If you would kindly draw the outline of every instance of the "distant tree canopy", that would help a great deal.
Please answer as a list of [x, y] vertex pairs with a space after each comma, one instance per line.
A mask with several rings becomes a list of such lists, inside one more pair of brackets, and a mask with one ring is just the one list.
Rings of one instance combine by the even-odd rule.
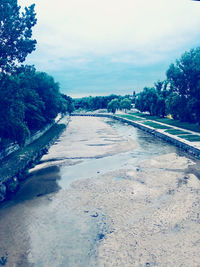
[[151, 88], [147, 88], [145, 87], [143, 91], [136, 96], [136, 100], [135, 107], [141, 111], [146, 111], [150, 113], [150, 115], [164, 116], [168, 114], [172, 115], [174, 119], [178, 119], [182, 121], [194, 122], [200, 124], [200, 47], [196, 48], [189, 51], [183, 54], [180, 59], [176, 60], [176, 64], [171, 64], [169, 68], [166, 73], [167, 78], [164, 82], [159, 81], [155, 83], [155, 87]]
[[[129, 95], [123, 96], [111, 94], [112, 95], [106, 96], [98, 96], [94, 97], [90, 96], [91, 97], [85, 97], [78, 99], [74, 99], [74, 106], [76, 110], [80, 109], [80, 110], [82, 109], [90, 111], [101, 109], [107, 109], [109, 103], [114, 99], [118, 99], [118, 102], [123, 101], [121, 100], [126, 99], [127, 106], [133, 99], [133, 97]], [[120, 107], [121, 106], [117, 107], [120, 108]], [[128, 105], [127, 108], [128, 110]], [[124, 104], [125, 106], [125, 103]]]
[[116, 97], [115, 99], [113, 99], [108, 103], [107, 108], [108, 112], [110, 112], [115, 113], [118, 108], [119, 110], [120, 105], [119, 101]]
[[37, 20], [36, 19], [36, 15], [34, 11], [34, 4], [29, 7], [26, 7], [24, 12], [20, 12], [20, 6], [18, 6], [17, 0], [1, 0], [0, 5], [0, 73], [10, 73], [13, 69], [15, 67], [20, 63], [24, 62], [28, 54], [35, 50], [36, 40], [31, 39], [32, 35], [32, 27], [36, 24]]
[[132, 106], [131, 104], [131, 100], [127, 99], [129, 98], [125, 98], [121, 100], [119, 104], [119, 106], [121, 110], [125, 110], [126, 113], [126, 110], [130, 110]]
[[83, 109], [93, 111], [93, 110], [102, 109], [106, 109], [108, 104], [111, 100], [115, 98], [119, 98], [120, 96], [115, 95], [111, 95], [109, 96], [98, 96], [94, 97], [90, 96], [91, 97], [85, 97], [78, 99], [74, 99], [74, 103], [75, 109]]

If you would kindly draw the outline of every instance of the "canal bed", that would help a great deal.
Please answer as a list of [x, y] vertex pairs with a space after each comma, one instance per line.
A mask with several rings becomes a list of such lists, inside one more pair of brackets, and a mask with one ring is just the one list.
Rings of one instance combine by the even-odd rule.
[[199, 266], [200, 260], [198, 255], [200, 230], [199, 225], [199, 181], [197, 177], [199, 173], [199, 161], [188, 156], [176, 148], [136, 128], [108, 119], [92, 117], [73, 117], [67, 129], [34, 169], [30, 170], [29, 178], [22, 184], [20, 189], [15, 196], [0, 207], [0, 265], [4, 263], [8, 266], [133, 266]]

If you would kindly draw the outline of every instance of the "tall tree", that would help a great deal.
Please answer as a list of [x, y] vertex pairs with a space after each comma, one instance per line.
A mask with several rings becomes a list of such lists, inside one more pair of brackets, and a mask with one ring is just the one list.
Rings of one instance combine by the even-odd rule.
[[37, 20], [36, 19], [36, 15], [34, 9], [34, 4], [30, 6], [25, 8], [23, 12], [20, 11], [21, 7], [18, 4], [17, 0], [1, 0], [0, 3], [0, 73], [9, 73], [13, 71], [13, 69], [21, 63], [24, 62], [28, 54], [35, 50], [36, 40], [32, 40], [32, 27], [36, 24]]
[[171, 90], [176, 97], [176, 101], [178, 101], [182, 107], [182, 111], [178, 114], [175, 114], [182, 120], [191, 121], [200, 123], [200, 64], [200, 47], [196, 48], [189, 51], [190, 52], [185, 52], [181, 57], [181, 58], [177, 60], [175, 64], [171, 64], [167, 72], [167, 77], [170, 84]]
[[108, 112], [112, 112], [114, 114], [119, 107], [119, 102], [117, 98], [113, 99], [108, 103], [108, 104], [107, 108]]
[[120, 109], [124, 109], [126, 113], [126, 110], [130, 110], [132, 106], [131, 105], [131, 101], [127, 98], [125, 98], [121, 100], [120, 103]]

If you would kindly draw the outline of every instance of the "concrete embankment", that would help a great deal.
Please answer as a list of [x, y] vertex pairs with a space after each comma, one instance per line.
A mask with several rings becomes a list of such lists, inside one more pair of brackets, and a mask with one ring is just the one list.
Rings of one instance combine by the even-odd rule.
[[[163, 130], [154, 128], [150, 126], [142, 124], [141, 122], [129, 120], [129, 119], [106, 113], [99, 114], [89, 113], [73, 113], [72, 116], [87, 116], [104, 117], [111, 118], [122, 122], [127, 123], [142, 130], [154, 135], [155, 136], [164, 140], [175, 145], [176, 146], [182, 149], [193, 156], [200, 157], [200, 146], [196, 146], [191, 142], [165, 132]], [[170, 126], [171, 127], [173, 128], [174, 127]]]
[[58, 123], [56, 123], [49, 128], [44, 134], [30, 144], [27, 145], [19, 149], [0, 161], [1, 166], [0, 171], [0, 202], [4, 201], [10, 194], [14, 193], [18, 189], [20, 182], [26, 178], [26, 174], [28, 169], [34, 166], [40, 159], [47, 152], [49, 148], [55, 141], [63, 131], [66, 127], [69, 121], [69, 118], [65, 118]]

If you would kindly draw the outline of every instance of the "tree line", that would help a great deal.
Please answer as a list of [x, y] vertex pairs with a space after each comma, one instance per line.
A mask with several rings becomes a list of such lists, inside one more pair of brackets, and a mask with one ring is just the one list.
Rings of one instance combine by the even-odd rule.
[[34, 66], [22, 65], [28, 55], [35, 50], [36, 44], [36, 40], [32, 39], [32, 28], [37, 22], [34, 4], [28, 7], [22, 12], [18, 4], [17, 0], [3, 0], [0, 4], [0, 144], [8, 142], [17, 142], [21, 145], [23, 145], [27, 137], [32, 133], [40, 129], [54, 120], [58, 113], [64, 113], [73, 109], [72, 100], [70, 97], [61, 94], [59, 90], [59, 84], [50, 76], [46, 73], [37, 71]]
[[106, 109], [110, 112], [115, 113], [117, 109], [130, 110], [132, 106], [132, 97], [129, 95], [122, 96], [113, 94], [112, 94], [108, 96], [98, 96], [92, 97], [92, 96], [80, 98], [78, 99], [73, 99], [74, 103], [74, 106], [76, 110], [83, 110], [92, 111], [100, 109]]
[[176, 62], [170, 65], [166, 73], [166, 80], [156, 82], [152, 88], [145, 87], [141, 93], [137, 94], [135, 102], [135, 107], [142, 112], [149, 112], [150, 115], [154, 115], [162, 117], [171, 114], [172, 117], [181, 121], [196, 123], [200, 124], [200, 47], [196, 48], [184, 53]]

